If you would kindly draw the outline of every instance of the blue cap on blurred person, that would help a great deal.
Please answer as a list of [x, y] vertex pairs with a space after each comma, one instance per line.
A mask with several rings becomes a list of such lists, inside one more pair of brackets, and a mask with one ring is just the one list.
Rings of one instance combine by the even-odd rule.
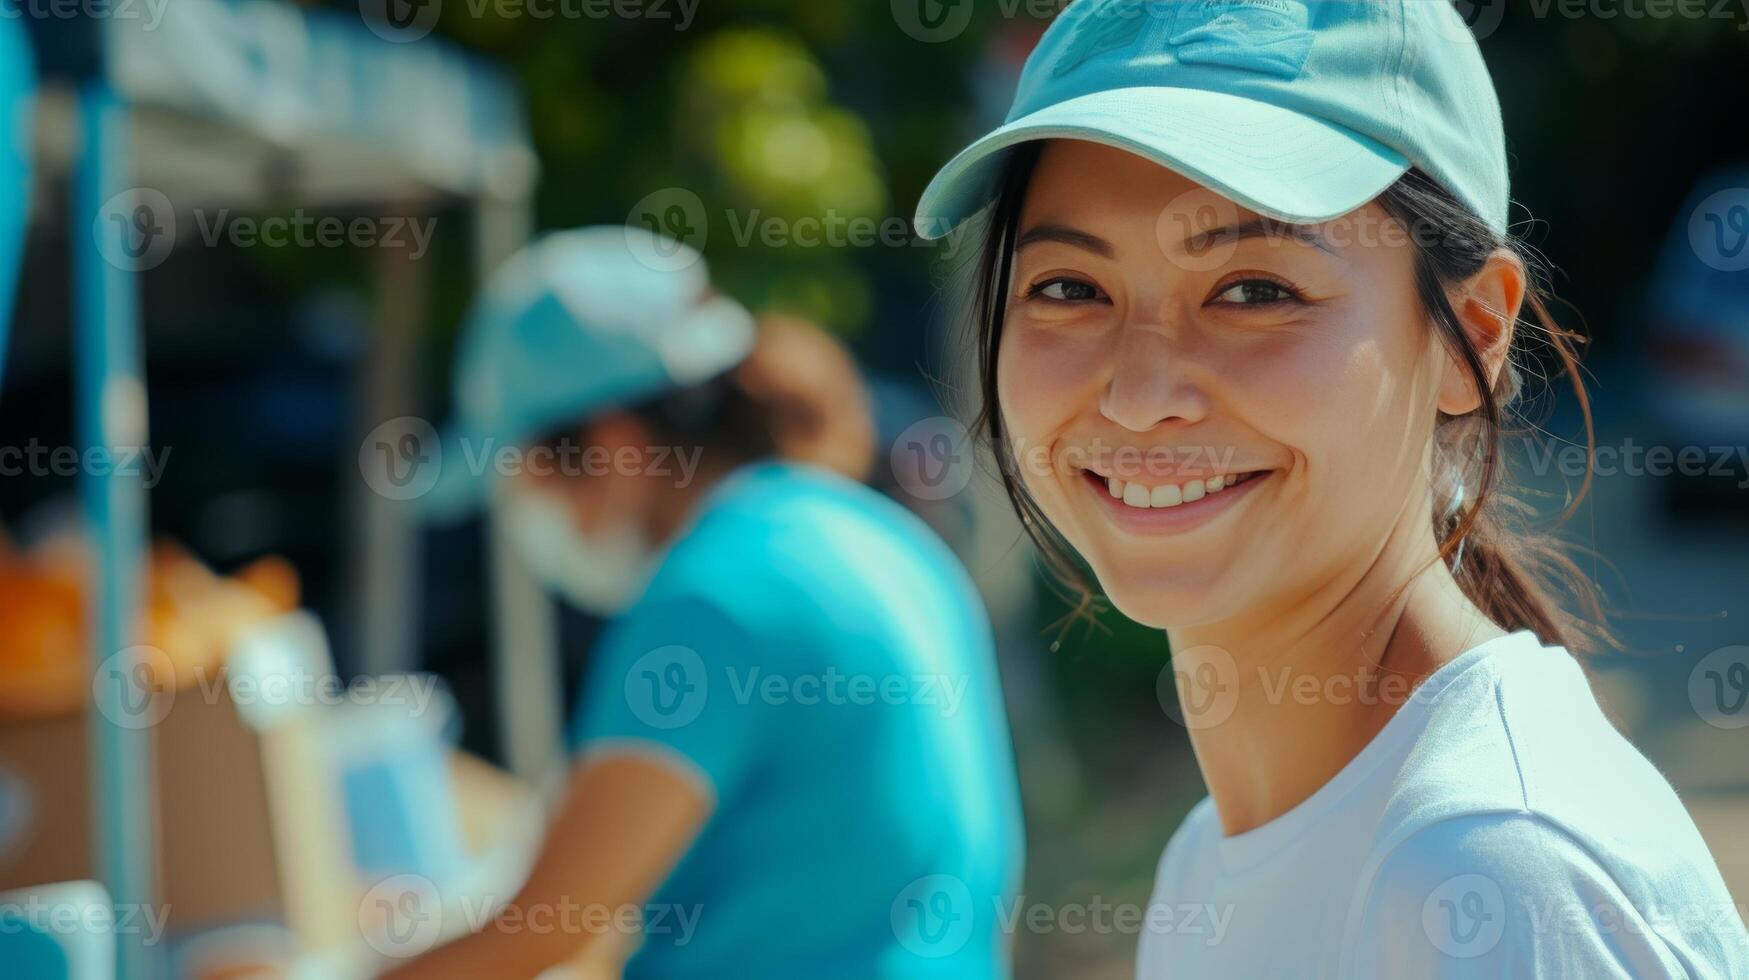
[[635, 226], [599, 226], [548, 234], [516, 253], [493, 275], [467, 317], [454, 366], [455, 414], [443, 436], [443, 462], [436, 482], [421, 502], [427, 516], [441, 521], [459, 518], [488, 499], [495, 471], [491, 456], [506, 446], [519, 446], [608, 409], [624, 407], [708, 380], [741, 362], [752, 349], [756, 331], [751, 313], [734, 301], [711, 291], [706, 264], [694, 248]]
[[1007, 149], [1024, 142], [1065, 137], [1110, 145], [1146, 157], [1270, 218], [1312, 224], [1339, 217], [1373, 200], [1413, 166], [1425, 171], [1502, 235], [1507, 227], [1509, 183], [1499, 101], [1474, 37], [1450, 0], [1076, 0], [1051, 25], [1026, 63], [1007, 122], [954, 157], [924, 191], [915, 216], [919, 235], [940, 238], [992, 201]]

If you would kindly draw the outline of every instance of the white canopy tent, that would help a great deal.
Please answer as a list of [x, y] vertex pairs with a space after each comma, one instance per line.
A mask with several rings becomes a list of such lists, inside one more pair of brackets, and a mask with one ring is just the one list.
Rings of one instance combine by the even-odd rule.
[[[104, 16], [32, 21], [42, 79], [35, 140], [39, 176], [68, 176], [74, 269], [75, 400], [79, 441], [86, 447], [142, 446], [148, 442], [136, 275], [177, 242], [174, 223], [197, 208], [383, 206], [399, 216], [464, 200], [472, 207], [476, 274], [482, 277], [525, 240], [537, 167], [514, 86], [503, 74], [435, 38], [395, 44], [356, 18], [265, 0], [175, 0], [130, 17], [111, 7]], [[90, 713], [95, 846], [104, 883], [118, 906], [153, 902], [155, 880], [151, 785], [151, 728], [117, 724], [131, 681], [147, 523], [146, 492], [137, 473], [82, 476], [85, 508], [97, 554], [91, 653], [100, 710]], [[537, 779], [557, 757], [560, 725], [554, 628], [550, 604], [493, 533], [495, 666], [505, 749], [517, 774]], [[362, 537], [354, 545], [362, 612], [356, 644], [368, 673], [409, 669], [415, 661], [419, 562], [412, 501], [388, 500], [354, 478]], [[402, 249], [376, 249], [375, 341], [359, 382], [365, 408], [356, 432], [416, 411], [413, 371], [424, 317], [425, 269]], [[121, 937], [117, 975], [126, 980], [148, 975], [140, 937]]]

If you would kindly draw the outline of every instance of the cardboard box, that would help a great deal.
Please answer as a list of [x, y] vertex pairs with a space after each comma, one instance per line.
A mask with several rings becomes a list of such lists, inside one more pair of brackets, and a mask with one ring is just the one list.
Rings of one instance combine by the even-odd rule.
[[[171, 932], [182, 934], [227, 923], [265, 920], [283, 922], [308, 948], [320, 948], [356, 935], [355, 907], [345, 903], [353, 884], [340, 803], [315, 742], [309, 714], [295, 705], [267, 711], [252, 703], [240, 711], [230, 687], [242, 675], [259, 682], [265, 671], [328, 671], [325, 640], [315, 619], [299, 612], [256, 627], [229, 660], [224, 677], [202, 677], [176, 690], [164, 718], [152, 727], [156, 813], [134, 815], [156, 825], [159, 897]], [[53, 717], [0, 723], [0, 814], [0, 890], [103, 876], [93, 853], [92, 800], [87, 709]]]

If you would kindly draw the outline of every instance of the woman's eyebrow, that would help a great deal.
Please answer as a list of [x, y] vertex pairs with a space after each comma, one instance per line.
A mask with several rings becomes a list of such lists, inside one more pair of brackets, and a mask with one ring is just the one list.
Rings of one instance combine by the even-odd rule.
[[1315, 227], [1265, 218], [1258, 218], [1231, 225], [1207, 230], [1190, 236], [1183, 241], [1181, 248], [1192, 254], [1200, 254], [1216, 244], [1234, 243], [1251, 238], [1285, 238], [1316, 247], [1334, 256], [1336, 252]]
[[1030, 245], [1045, 242], [1055, 242], [1090, 251], [1104, 258], [1113, 258], [1116, 252], [1110, 243], [1097, 236], [1061, 225], [1043, 224], [1029, 229], [1020, 236], [1015, 247], [1016, 252]]

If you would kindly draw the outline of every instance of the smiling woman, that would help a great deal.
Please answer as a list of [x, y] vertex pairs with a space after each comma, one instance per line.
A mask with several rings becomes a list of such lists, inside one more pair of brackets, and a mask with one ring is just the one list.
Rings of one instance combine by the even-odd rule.
[[[1523, 627], [1578, 652], [1607, 640], [1594, 590], [1549, 537], [1510, 525], [1517, 505], [1501, 499], [1501, 438], [1522, 385], [1518, 359], [1544, 347], [1564, 370], [1588, 419], [1588, 400], [1577, 373], [1576, 336], [1555, 325], [1530, 278], [1534, 260], [1502, 240], [1421, 172], [1409, 171], [1368, 206], [1327, 222], [1305, 226], [1262, 217], [1140, 156], [1090, 141], [1025, 143], [1010, 155], [981, 256], [976, 309], [986, 381], [983, 429], [996, 442], [1052, 446], [1050, 467], [1025, 466], [1015, 453], [998, 457], [1010, 495], [1040, 547], [1067, 582], [1080, 579], [1067, 547], [1084, 554], [1103, 529], [1185, 531], [1212, 521], [1269, 478], [1291, 495], [1302, 478], [1365, 489], [1341, 495], [1345, 519], [1305, 525], [1284, 509], [1270, 515], [1296, 529], [1243, 556], [1268, 568], [1322, 540], [1349, 540], [1381, 497], [1408, 498], [1407, 482], [1431, 488], [1425, 509], [1438, 551], [1473, 602], [1503, 626]], [[1112, 375], [1098, 397], [1105, 422], [1057, 433], [1046, 415], [1066, 401], [1044, 396], [1067, 384], [1098, 383], [1099, 371], [1063, 371], [1079, 352], [1112, 359]], [[1210, 413], [1210, 387], [1196, 383], [1218, 373], [1231, 376], [1213, 394], [1244, 398], [1240, 417], [1214, 418], [1191, 441], [1124, 438], [1169, 417], [1193, 422]], [[1101, 582], [1112, 599], [1142, 622], [1184, 618], [1142, 614], [1143, 604], [1183, 593], [1145, 589], [1128, 597], [1122, 580]], [[1167, 569], [1187, 581], [1213, 585], [1214, 576], [1175, 553]], [[1272, 447], [1260, 432], [1240, 432], [1246, 419], [1304, 433]], [[1045, 498], [1092, 515], [1099, 520], [1054, 522], [1040, 506]], [[1310, 473], [1295, 468], [1294, 449], [1333, 440]], [[1034, 393], [1006, 413], [995, 412], [1004, 386]], [[1112, 337], [1126, 313], [1152, 317], [1145, 329]], [[1582, 615], [1569, 614], [1552, 601], [1554, 588], [1580, 600]], [[1537, 320], [1508, 322], [1497, 311], [1530, 305]], [[1208, 595], [1190, 595], [1200, 617], [1217, 615]], [[1433, 451], [1422, 473], [1408, 448], [1423, 443]], [[1368, 423], [1366, 443], [1346, 445], [1356, 423]], [[1172, 347], [1167, 371], [1146, 347]], [[1080, 176], [1089, 172], [1111, 175], [1085, 191]], [[1153, 256], [1140, 276], [1125, 257]], [[1238, 560], [1230, 538], [1221, 545], [1222, 560]], [[1141, 302], [1156, 303], [1158, 311], [1134, 314]], [[1442, 389], [1428, 379], [1442, 365]]]
[[[1117, 610], [1170, 636], [1182, 716], [1210, 793], [1167, 844], [1137, 962], [1141, 977], [1749, 976], [1749, 942], [1712, 859], [1668, 782], [1606, 722], [1573, 655], [1607, 639], [1593, 588], [1503, 495], [1502, 434], [1526, 373], [1544, 356], [1565, 371], [1588, 421], [1573, 336], [1549, 316], [1534, 263], [1508, 234], [1505, 141], [1488, 70], [1451, 5], [1418, 0], [1153, 4], [1082, 0], [1059, 17], [1028, 62], [1007, 124], [955, 157], [925, 192], [917, 223], [932, 232], [985, 212], [973, 303], [985, 400], [982, 418], [1015, 509], [1052, 564], [1070, 578], [1078, 555]], [[1218, 944], [1173, 927], [1168, 910], [1188, 904], [1229, 910], [1231, 926]]]

